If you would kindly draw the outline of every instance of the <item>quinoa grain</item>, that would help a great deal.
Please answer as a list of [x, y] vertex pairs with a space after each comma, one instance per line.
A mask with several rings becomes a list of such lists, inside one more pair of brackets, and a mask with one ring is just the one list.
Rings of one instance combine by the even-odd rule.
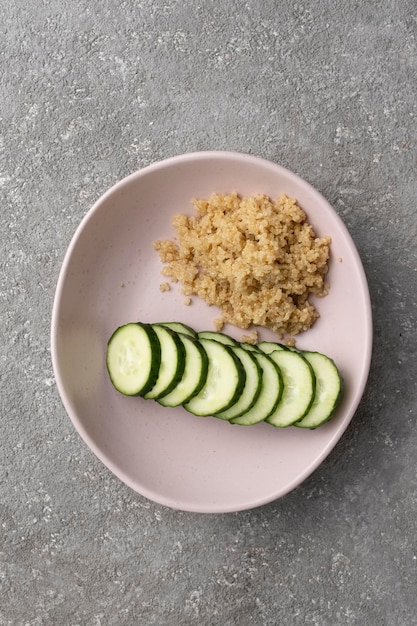
[[236, 194], [213, 194], [206, 200], [193, 200], [197, 216], [177, 215], [172, 219], [178, 241], [163, 240], [153, 243], [164, 265], [161, 274], [182, 283], [182, 291], [186, 296], [197, 295], [210, 305], [219, 306], [222, 318], [215, 320], [215, 326], [219, 331], [226, 322], [245, 329], [253, 324], [270, 328], [281, 337], [286, 334], [295, 335], [310, 328], [319, 316], [318, 312], [308, 299], [310, 295], [325, 296], [329, 290], [324, 278], [327, 272], [331, 237], [317, 238], [312, 226], [306, 221], [306, 215], [295, 200], [284, 195], [275, 201], [264, 195], [241, 197]]

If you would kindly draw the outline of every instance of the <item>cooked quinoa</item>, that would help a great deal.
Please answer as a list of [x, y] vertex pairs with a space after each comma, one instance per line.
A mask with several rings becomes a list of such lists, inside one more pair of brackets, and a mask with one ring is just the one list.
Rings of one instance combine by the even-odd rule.
[[242, 335], [241, 340], [242, 342], [254, 345], [258, 342], [258, 332], [256, 331], [252, 331], [251, 333], [246, 335]]
[[306, 221], [306, 215], [295, 200], [284, 195], [274, 201], [265, 195], [241, 198], [237, 193], [212, 195], [206, 200], [192, 200], [197, 214], [191, 217], [181, 214], [172, 219], [177, 236], [175, 240], [155, 241], [154, 246], [164, 264], [162, 275], [182, 283], [182, 291], [186, 296], [197, 295], [210, 305], [215, 305], [221, 309], [221, 317], [214, 322], [218, 330], [227, 322], [245, 330], [252, 324], [269, 328], [279, 335], [295, 335], [310, 328], [320, 314], [308, 300], [310, 295], [325, 296], [329, 290], [324, 278], [327, 272], [331, 237], [317, 238], [312, 226]]

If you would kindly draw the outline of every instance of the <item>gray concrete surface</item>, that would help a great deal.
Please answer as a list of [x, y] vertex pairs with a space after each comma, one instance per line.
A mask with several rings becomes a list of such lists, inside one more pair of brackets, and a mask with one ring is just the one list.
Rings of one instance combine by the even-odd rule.
[[[415, 0], [368, 2], [322, 0], [292, 1], [93, 0], [0, 1], [0, 158], [1, 471], [0, 490], [0, 626], [220, 625], [410, 626], [417, 623], [417, 587], [416, 268], [416, 217], [417, 13]], [[299, 173], [325, 195], [346, 223], [359, 249], [369, 281], [375, 322], [374, 356], [368, 387], [355, 418], [339, 445], [309, 480], [285, 498], [260, 509], [237, 514], [206, 516], [177, 512], [155, 505], [128, 489], [100, 464], [74, 431], [55, 388], [50, 359], [50, 314], [60, 265], [77, 224], [100, 194], [124, 175], [163, 157], [201, 149], [234, 149], [266, 157]]]

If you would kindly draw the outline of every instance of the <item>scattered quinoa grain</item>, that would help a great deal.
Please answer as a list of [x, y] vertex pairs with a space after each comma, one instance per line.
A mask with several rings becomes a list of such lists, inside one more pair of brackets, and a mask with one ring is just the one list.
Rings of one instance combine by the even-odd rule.
[[307, 222], [305, 213], [295, 200], [284, 195], [274, 201], [265, 195], [241, 197], [236, 194], [212, 194], [207, 200], [193, 200], [196, 216], [176, 215], [172, 221], [177, 237], [176, 241], [166, 240], [153, 242], [164, 265], [161, 274], [182, 283], [182, 292], [188, 296], [197, 295], [209, 305], [217, 305], [221, 311], [221, 317], [214, 321], [215, 328], [220, 331], [226, 322], [245, 329], [252, 325], [268, 327], [281, 337], [286, 334], [295, 335], [310, 328], [320, 314], [309, 301], [309, 295], [322, 296], [327, 295], [328, 287], [323, 280], [327, 272], [331, 238], [327, 237], [317, 238], [312, 226]]
[[256, 330], [251, 333], [246, 335], [242, 335], [241, 340], [242, 342], [251, 344], [253, 345], [257, 343], [258, 341], [258, 333]]
[[184, 300], [184, 305], [189, 306], [190, 306], [192, 301], [190, 297], [186, 297]]
[[161, 292], [165, 292], [170, 290], [170, 286], [168, 282], [164, 282], [160, 284], [160, 290]]
[[217, 332], [221, 332], [224, 326], [225, 321], [221, 318], [217, 318], [213, 320], [213, 325], [215, 329]]

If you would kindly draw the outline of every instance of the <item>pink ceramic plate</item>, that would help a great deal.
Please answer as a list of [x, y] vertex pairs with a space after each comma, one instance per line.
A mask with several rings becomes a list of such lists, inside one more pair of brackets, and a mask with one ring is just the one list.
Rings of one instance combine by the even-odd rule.
[[[360, 259], [351, 238], [341, 220], [323, 197], [307, 183], [280, 166], [252, 156], [223, 152], [203, 152], [171, 158], [147, 167], [116, 184], [95, 204], [82, 221], [68, 249], [59, 278], [52, 317], [52, 358], [58, 388], [65, 407], [75, 427], [89, 447], [116, 476], [145, 497], [173, 508], [197, 512], [231, 512], [259, 506], [286, 494], [306, 479], [331, 451], [347, 427], [360, 401], [369, 372], [372, 337], [372, 323], [368, 288]], [[219, 419], [194, 417], [181, 408], [166, 409], [151, 401], [124, 397], [116, 392], [108, 380], [105, 364], [106, 343], [114, 328], [130, 321], [183, 321], [198, 330], [210, 329], [218, 311], [195, 298], [191, 306], [183, 306], [184, 296], [176, 289], [161, 294], [161, 263], [151, 244], [154, 240], [174, 236], [170, 217], [179, 212], [193, 213], [190, 198], [207, 196], [213, 192], [235, 191], [243, 195], [263, 193], [275, 198], [284, 192], [297, 199], [320, 236], [330, 234], [333, 240], [329, 274], [330, 294], [317, 302], [321, 317], [312, 329], [298, 338], [297, 347], [321, 351], [332, 357], [338, 365], [345, 381], [344, 398], [333, 420], [312, 432], [292, 427], [282, 430], [263, 424], [251, 427], [233, 426]], [[229, 326], [224, 330], [239, 339], [243, 331]], [[272, 333], [261, 331], [261, 339], [274, 339]]]

